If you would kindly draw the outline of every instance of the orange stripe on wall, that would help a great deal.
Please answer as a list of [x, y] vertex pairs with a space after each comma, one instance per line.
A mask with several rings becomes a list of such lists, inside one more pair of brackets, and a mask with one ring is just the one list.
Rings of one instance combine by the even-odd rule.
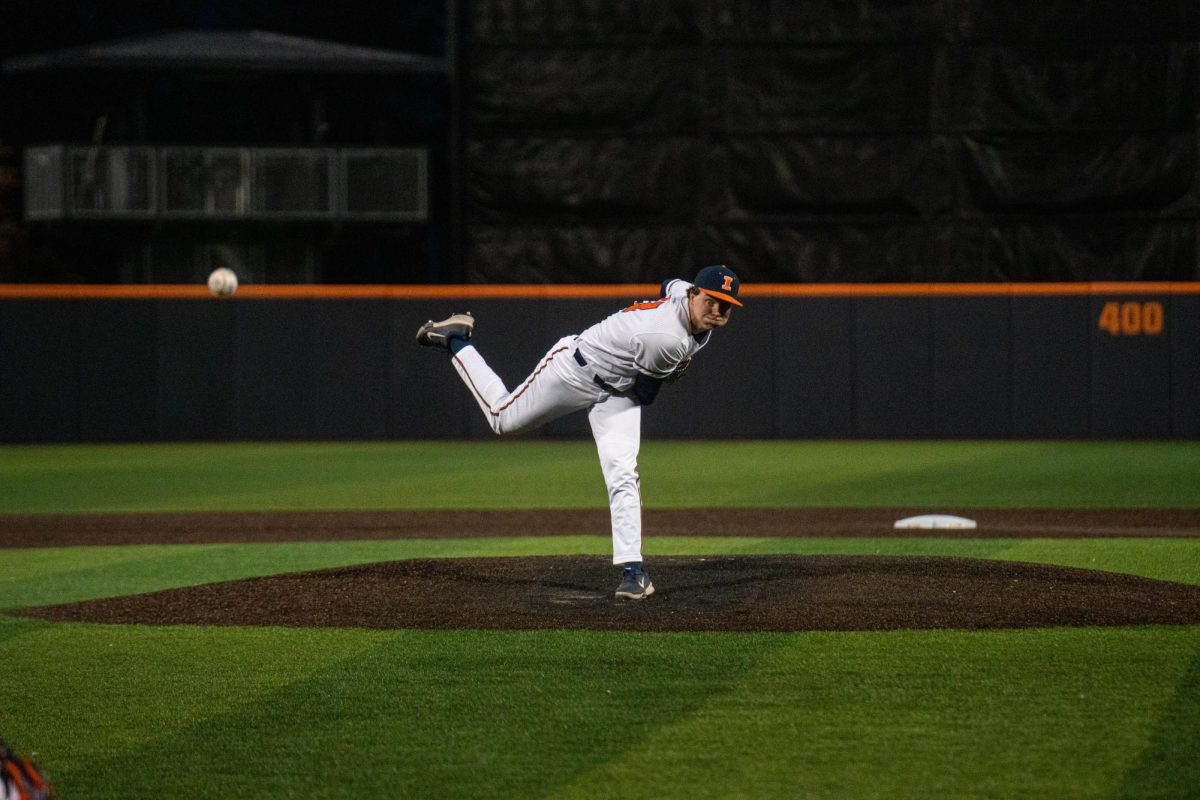
[[1200, 282], [1089, 282], [1061, 283], [914, 283], [892, 284], [757, 284], [742, 286], [741, 295], [748, 297], [760, 296], [791, 297], [820, 296], [829, 297], [944, 296], [1044, 296], [1122, 294], [1200, 294]]
[[[234, 297], [238, 299], [414, 299], [595, 298], [655, 297], [660, 289], [656, 284], [579, 285], [370, 285], [283, 284], [277, 285], [242, 285]], [[123, 299], [176, 298], [213, 299], [206, 286], [165, 284], [120, 285], [60, 284], [0, 284], [0, 298], [82, 299], [116, 298]]]
[[[646, 299], [658, 296], [658, 284], [487, 285], [341, 285], [311, 284], [250, 285], [240, 287], [234, 299], [394, 299], [417, 300], [489, 299]], [[1200, 294], [1200, 282], [1080, 282], [1076, 283], [1011, 283], [797, 284], [783, 283], [749, 284], [741, 289], [742, 297], [900, 297], [945, 296], [1044, 296], [1134, 294]], [[180, 284], [0, 284], [0, 298], [55, 299], [213, 299], [204, 285]]]

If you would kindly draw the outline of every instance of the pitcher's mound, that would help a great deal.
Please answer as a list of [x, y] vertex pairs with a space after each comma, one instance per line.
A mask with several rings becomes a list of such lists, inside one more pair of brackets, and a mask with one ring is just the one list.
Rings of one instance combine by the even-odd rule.
[[1200, 587], [1126, 575], [1035, 564], [944, 557], [740, 556], [655, 558], [646, 565], [658, 592], [644, 601], [614, 601], [616, 569], [597, 557], [552, 557], [409, 560], [256, 578], [15, 612], [52, 620], [163, 625], [327, 626], [376, 628], [581, 629], [648, 631], [770, 631], [1200, 624]]

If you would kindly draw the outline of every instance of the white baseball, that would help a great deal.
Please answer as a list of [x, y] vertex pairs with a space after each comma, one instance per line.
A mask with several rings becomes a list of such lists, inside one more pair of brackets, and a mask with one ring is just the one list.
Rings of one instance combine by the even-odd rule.
[[238, 287], [238, 280], [237, 275], [230, 269], [223, 266], [212, 271], [208, 278], [207, 283], [209, 289], [212, 294], [219, 297], [227, 297], [233, 295], [236, 291]]

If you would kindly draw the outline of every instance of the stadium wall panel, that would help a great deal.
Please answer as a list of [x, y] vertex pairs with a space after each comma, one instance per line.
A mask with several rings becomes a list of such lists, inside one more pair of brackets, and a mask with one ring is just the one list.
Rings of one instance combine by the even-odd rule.
[[932, 374], [931, 413], [934, 435], [940, 437], [968, 436], [990, 438], [1007, 436], [1011, 429], [1011, 368], [1012, 350], [1010, 338], [1011, 302], [1009, 297], [947, 297], [931, 302]]
[[[657, 286], [244, 287], [233, 300], [215, 300], [196, 287], [0, 287], [0, 442], [255, 440], [359, 440], [493, 437], [492, 432], [443, 354], [416, 346], [412, 337], [422, 321], [462, 308], [476, 314], [478, 346], [510, 389], [525, 380], [553, 342], [658, 289]], [[648, 438], [1084, 438], [1194, 438], [1200, 430], [1200, 284], [1005, 284], [761, 285], [745, 289], [746, 305], [699, 356], [687, 374], [643, 414], [643, 435]], [[525, 436], [587, 437], [587, 415], [574, 413]]]
[[211, 305], [178, 299], [166, 299], [155, 303], [158, 313], [156, 342], [158, 362], [157, 400], [158, 430], [163, 440], [220, 440], [237, 438], [238, 426], [237, 404], [236, 339], [238, 306], [234, 304]]
[[1171, 307], [1171, 377], [1172, 434], [1178, 437], [1195, 438], [1200, 437], [1200, 295], [1173, 295]]
[[857, 298], [854, 307], [854, 340], [856, 435], [869, 438], [882, 437], [925, 437], [933, 435], [932, 400], [932, 340], [931, 299], [923, 297]]
[[1017, 437], [1033, 438], [1052, 437], [1086, 437], [1090, 431], [1091, 322], [1089, 297], [1085, 294], [1026, 297], [1011, 303], [1010, 331], [1012, 347], [1010, 364], [1012, 412], [1012, 434]]
[[[316, 303], [266, 298], [262, 302], [238, 304], [236, 322], [236, 392], [238, 439], [282, 440], [312, 438], [316, 431], [312, 391], [314, 318]], [[347, 413], [362, 413], [362, 408], [354, 408]]]
[[65, 299], [33, 299], [18, 301], [0, 301], [0, 434], [6, 442], [55, 442], [74, 441], [80, 439], [79, 310], [80, 301]]
[[771, 349], [775, 356], [773, 411], [776, 435], [786, 437], [834, 436], [850, 437], [855, 435], [855, 349], [853, 301], [850, 297], [813, 297], [809, 298], [780, 298], [772, 304], [773, 316]]
[[155, 304], [131, 300], [101, 300], [79, 303], [78, 372], [80, 438], [87, 441], [140, 441], [159, 439], [157, 396], [159, 383], [157, 349], [157, 311]]
[[[1095, 294], [1091, 299], [1092, 318], [1098, 321], [1092, 328], [1091, 434], [1102, 437], [1160, 437], [1169, 435], [1171, 430], [1171, 337], [1163, 334], [1170, 306], [1169, 294], [1135, 296]], [[1146, 332], [1148, 317], [1158, 332], [1151, 335]]]

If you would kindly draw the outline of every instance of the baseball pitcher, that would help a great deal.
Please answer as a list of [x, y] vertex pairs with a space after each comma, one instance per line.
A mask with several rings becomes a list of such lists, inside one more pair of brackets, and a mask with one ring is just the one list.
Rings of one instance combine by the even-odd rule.
[[676, 278], [663, 282], [659, 299], [632, 304], [575, 335], [567, 335], [554, 344], [519, 387], [509, 390], [472, 343], [474, 318], [468, 313], [455, 314], [441, 322], [428, 321], [416, 334], [419, 345], [448, 349], [455, 370], [469, 389], [495, 434], [510, 434], [534, 428], [571, 412], [586, 409], [608, 491], [612, 524], [613, 562], [622, 568], [615, 598], [639, 600], [653, 594], [654, 588], [643, 566], [640, 485], [636, 462], [640, 446], [642, 407], [653, 403], [662, 385], [678, 379], [698, 351], [708, 344], [712, 330], [727, 324], [741, 286], [736, 274], [723, 265], [703, 267], [691, 283]]

